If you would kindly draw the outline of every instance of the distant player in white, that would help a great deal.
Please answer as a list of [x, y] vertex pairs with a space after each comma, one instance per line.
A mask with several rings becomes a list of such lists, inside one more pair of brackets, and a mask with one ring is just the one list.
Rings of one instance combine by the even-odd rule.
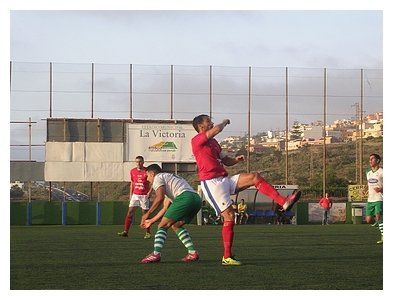
[[383, 238], [383, 225], [382, 221], [383, 201], [383, 170], [380, 166], [381, 158], [378, 154], [371, 154], [369, 160], [371, 170], [367, 172], [368, 190], [369, 195], [367, 204], [366, 209], [366, 222], [371, 223], [374, 217], [375, 221], [372, 226], [378, 226], [381, 232], [381, 240], [377, 242], [382, 244]]

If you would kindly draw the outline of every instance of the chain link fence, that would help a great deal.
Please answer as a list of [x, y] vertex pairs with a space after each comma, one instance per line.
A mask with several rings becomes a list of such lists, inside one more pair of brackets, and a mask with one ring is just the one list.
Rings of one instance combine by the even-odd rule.
[[[217, 137], [225, 150], [231, 153], [245, 153], [248, 157], [248, 164], [231, 168], [229, 172], [259, 171], [273, 184], [298, 184], [304, 192], [305, 198], [318, 198], [325, 190], [340, 198], [345, 198], [348, 184], [362, 182], [363, 170], [367, 169], [369, 153], [376, 152], [382, 154], [383, 116], [383, 69], [342, 69], [267, 67], [191, 66], [171, 66], [120, 64], [116, 65], [88, 63], [82, 64], [11, 62], [10, 63], [11, 119], [11, 161], [30, 161], [45, 162], [46, 123], [48, 118], [192, 120], [198, 114], [209, 114], [216, 123], [228, 117], [232, 123]], [[80, 199], [124, 200], [128, 192], [125, 183], [53, 183], [61, 192], [59, 198], [72, 200], [75, 193], [80, 193]], [[48, 199], [49, 183], [34, 181], [31, 185], [33, 199]], [[195, 174], [183, 173], [185, 177], [194, 185], [198, 183]], [[326, 133], [326, 145], [321, 141]]]

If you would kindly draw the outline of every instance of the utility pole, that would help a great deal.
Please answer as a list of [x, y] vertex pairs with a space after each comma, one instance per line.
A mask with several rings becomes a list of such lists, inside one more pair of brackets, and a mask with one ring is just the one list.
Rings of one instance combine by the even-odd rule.
[[355, 124], [356, 128], [355, 137], [355, 171], [356, 169], [355, 181], [356, 183], [360, 182], [359, 178], [358, 169], [359, 164], [358, 157], [358, 136], [359, 113], [360, 107], [359, 109], [359, 104], [357, 101], [355, 104], [351, 105], [351, 107], [355, 107]]

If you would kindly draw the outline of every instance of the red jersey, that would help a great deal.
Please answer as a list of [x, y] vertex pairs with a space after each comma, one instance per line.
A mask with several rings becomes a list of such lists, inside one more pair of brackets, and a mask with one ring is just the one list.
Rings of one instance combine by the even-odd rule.
[[138, 195], [147, 195], [147, 194], [149, 190], [149, 184], [147, 180], [146, 168], [144, 166], [140, 171], [136, 168], [131, 169], [130, 172], [130, 177], [131, 181], [133, 184], [133, 188], [132, 193]]
[[206, 132], [201, 132], [192, 138], [191, 143], [192, 147], [192, 151], [195, 157], [198, 168], [198, 176], [201, 181], [228, 175], [221, 161], [220, 154], [222, 150], [219, 144], [215, 138], [208, 139]]
[[320, 199], [319, 204], [325, 209], [329, 209], [331, 206], [330, 207], [331, 203], [331, 202], [329, 198], [324, 197]]

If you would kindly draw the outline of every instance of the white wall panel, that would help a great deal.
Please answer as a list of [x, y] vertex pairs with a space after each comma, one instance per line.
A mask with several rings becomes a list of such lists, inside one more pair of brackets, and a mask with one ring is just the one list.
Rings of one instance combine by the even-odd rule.
[[85, 181], [85, 168], [83, 162], [45, 162], [45, 181], [64, 181], [68, 182], [77, 181]]
[[123, 143], [101, 143], [89, 142], [85, 144], [85, 162], [123, 162]]
[[136, 167], [136, 166], [135, 162], [124, 162], [123, 165], [123, 181], [131, 182], [130, 181], [130, 171], [131, 169]]
[[91, 162], [85, 162], [85, 181], [114, 181], [116, 182], [123, 181], [123, 163], [113, 163], [97, 162], [99, 163]]
[[72, 161], [77, 162], [81, 162], [85, 161], [85, 143], [83, 142], [74, 142], [72, 146]]
[[72, 143], [70, 142], [46, 142], [45, 153], [45, 161], [48, 162], [71, 162], [72, 160]]
[[[134, 162], [124, 162], [123, 165], [123, 181], [131, 182], [130, 181], [130, 171], [131, 169], [136, 167], [136, 163]], [[161, 167], [162, 167], [162, 163], [160, 162], [146, 162], [146, 160], [144, 166], [146, 167], [150, 165], [151, 164], [157, 164]]]

